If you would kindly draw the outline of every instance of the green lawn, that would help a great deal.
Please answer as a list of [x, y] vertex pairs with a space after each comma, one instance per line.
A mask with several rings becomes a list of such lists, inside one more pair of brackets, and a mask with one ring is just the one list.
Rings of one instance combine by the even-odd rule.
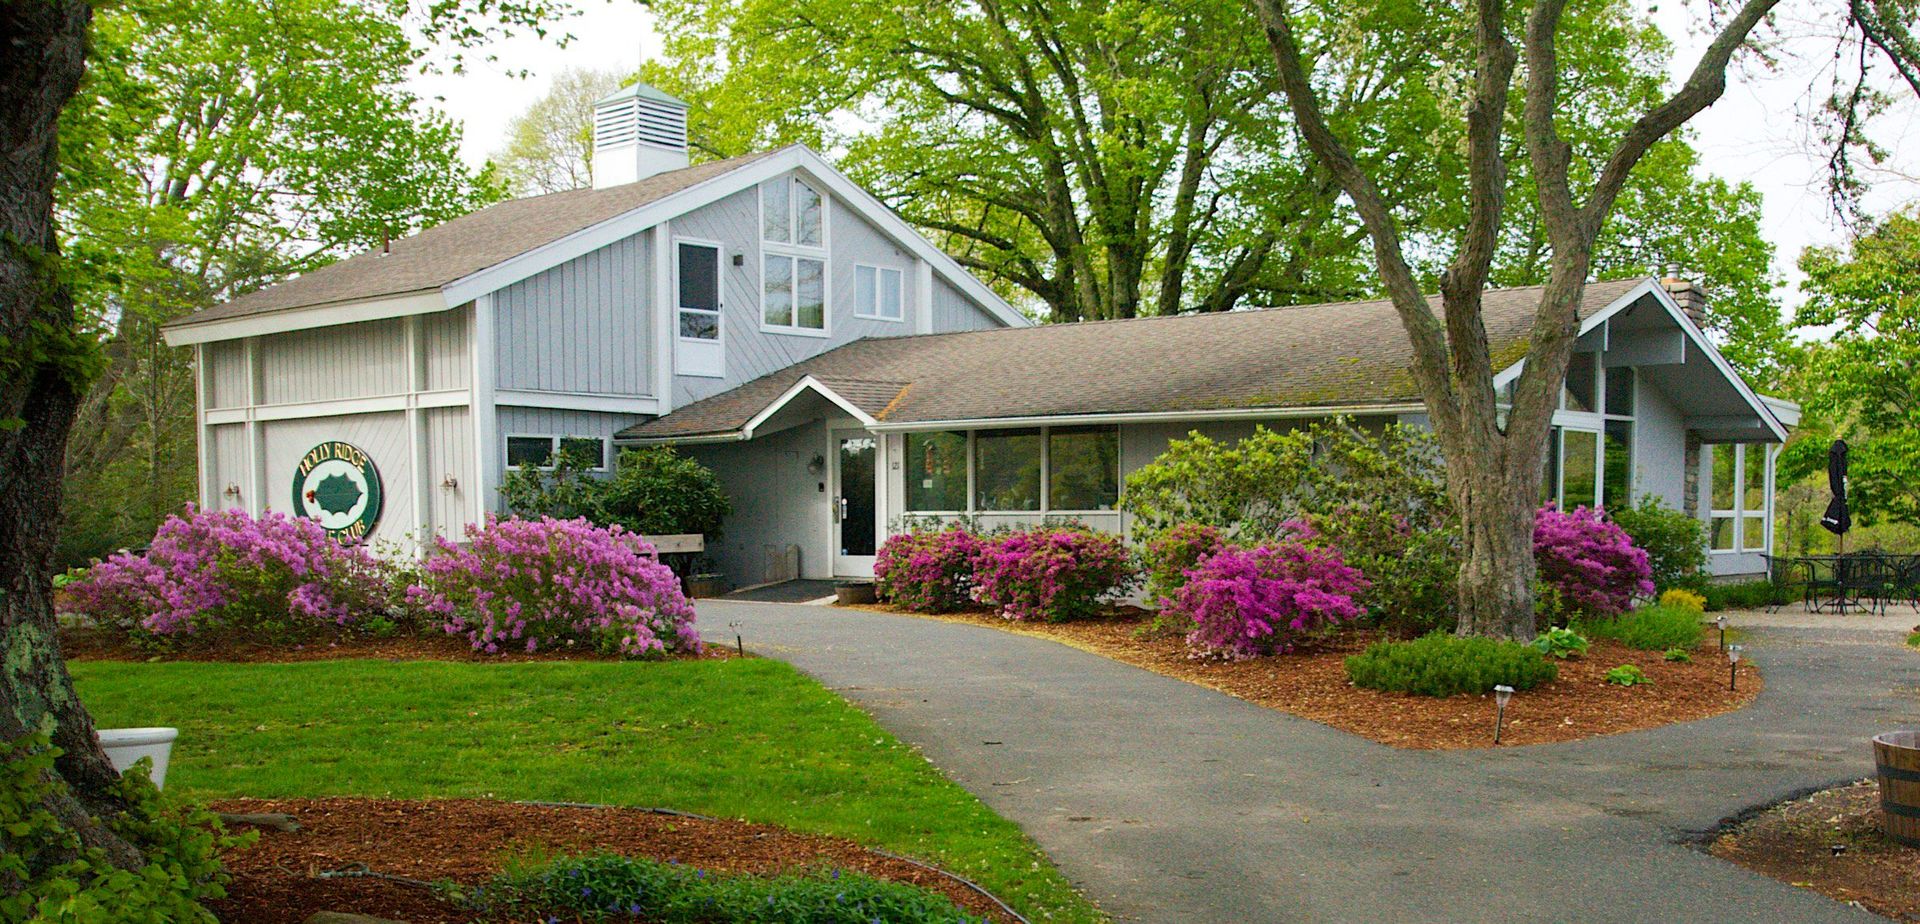
[[978, 881], [1036, 920], [1093, 921], [1102, 919], [1021, 833], [852, 706], [780, 661], [708, 661], [481, 664], [350, 660], [276, 664], [74, 662], [71, 666], [84, 700], [103, 727], [169, 725], [182, 729], [168, 777], [168, 789], [198, 798], [354, 795], [405, 798], [460, 797], [578, 801], [675, 808], [844, 836], [872, 846], [929, 860]]

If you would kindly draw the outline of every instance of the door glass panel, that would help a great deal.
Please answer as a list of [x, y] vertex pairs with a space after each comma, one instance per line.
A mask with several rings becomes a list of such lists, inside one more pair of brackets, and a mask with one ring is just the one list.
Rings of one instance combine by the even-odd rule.
[[916, 512], [957, 512], [966, 510], [967, 477], [966, 472], [966, 434], [959, 432], [935, 432], [931, 433], [910, 433], [905, 436], [907, 509]]
[[875, 502], [875, 467], [876, 439], [869, 437], [841, 437], [838, 442], [839, 483], [843, 506], [843, 515], [839, 526], [840, 554], [846, 556], [870, 556], [876, 553]]
[[1730, 516], [1716, 516], [1711, 519], [1711, 549], [1718, 551], [1730, 551], [1734, 549], [1735, 531], [1735, 519]]
[[1628, 506], [1631, 502], [1633, 423], [1626, 421], [1610, 420], [1605, 423], [1603, 498], [1605, 506], [1612, 508]]
[[982, 431], [976, 437], [976, 508], [985, 511], [1036, 511], [1040, 509], [1041, 445], [1038, 429]]
[[679, 317], [679, 336], [692, 339], [719, 340], [720, 315], [716, 312], [710, 312], [683, 310]]
[[1768, 551], [1765, 542], [1765, 526], [1766, 522], [1764, 516], [1743, 516], [1744, 530], [1742, 540], [1742, 548], [1747, 551]]
[[1598, 434], [1592, 431], [1564, 430], [1562, 472], [1562, 506], [1567, 509], [1583, 506], [1594, 506], [1597, 502], [1597, 464]]

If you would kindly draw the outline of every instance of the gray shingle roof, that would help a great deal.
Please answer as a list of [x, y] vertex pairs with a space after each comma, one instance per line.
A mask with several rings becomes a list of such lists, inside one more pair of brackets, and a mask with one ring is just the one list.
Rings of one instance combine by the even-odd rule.
[[[890, 423], [1258, 408], [1388, 406], [1420, 400], [1410, 374], [1411, 346], [1389, 301], [1378, 300], [1273, 309], [860, 340], [620, 432], [620, 438], [669, 439], [735, 432], [805, 376], [812, 376], [874, 417]], [[1542, 289], [1528, 287], [1488, 291], [1483, 314], [1497, 369], [1521, 358]], [[1598, 312], [1646, 280], [1642, 278], [1591, 283], [1584, 293], [1581, 316]]]
[[648, 177], [637, 182], [600, 189], [582, 189], [506, 201], [449, 221], [391, 243], [391, 252], [368, 251], [279, 284], [232, 299], [174, 322], [170, 328], [326, 304], [430, 291], [617, 216], [759, 160], [772, 151], [704, 163]]

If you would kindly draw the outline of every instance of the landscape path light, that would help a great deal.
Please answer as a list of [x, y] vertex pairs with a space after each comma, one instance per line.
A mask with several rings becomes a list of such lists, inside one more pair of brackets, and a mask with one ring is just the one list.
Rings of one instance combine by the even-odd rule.
[[1741, 658], [1742, 646], [1737, 644], [1727, 647], [1729, 662], [1729, 691], [1736, 690], [1737, 666]]
[[1494, 687], [1497, 710], [1494, 740], [1495, 745], [1500, 744], [1505, 709], [1514, 691], [1513, 687], [1502, 684]]
[[1719, 648], [1724, 652], [1726, 649], [1726, 632], [1728, 625], [1728, 619], [1725, 614], [1721, 614], [1716, 619], [1719, 635]]

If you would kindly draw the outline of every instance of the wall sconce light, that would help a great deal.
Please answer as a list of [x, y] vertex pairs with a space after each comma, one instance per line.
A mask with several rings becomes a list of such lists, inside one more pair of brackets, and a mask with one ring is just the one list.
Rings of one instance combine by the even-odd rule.
[[458, 480], [453, 474], [449, 473], [444, 476], [440, 486], [444, 489], [450, 491], [458, 488]]
[[240, 496], [241, 492], [239, 485], [236, 483], [229, 483], [225, 488], [223, 492], [226, 496], [237, 498]]
[[817, 476], [824, 472], [826, 460], [822, 454], [815, 454], [807, 464], [807, 471], [811, 474]]
[[1514, 692], [1514, 688], [1508, 685], [1496, 685], [1494, 689], [1497, 708], [1494, 744], [1498, 745], [1500, 743], [1504, 718], [1504, 711], [1510, 699]]

